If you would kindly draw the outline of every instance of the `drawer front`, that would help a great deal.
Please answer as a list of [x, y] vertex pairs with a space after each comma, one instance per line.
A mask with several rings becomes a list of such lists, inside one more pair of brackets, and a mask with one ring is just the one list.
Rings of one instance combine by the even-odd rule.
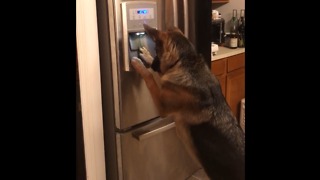
[[215, 75], [217, 76], [225, 74], [226, 70], [226, 58], [223, 59], [214, 61], [211, 64], [211, 72]]
[[193, 174], [196, 170], [200, 168], [191, 158], [183, 144], [177, 136], [175, 127], [154, 135], [153, 135], [141, 140], [138, 140], [133, 137], [133, 133], [130, 132], [117, 134], [118, 144], [122, 147], [117, 151], [121, 153], [121, 160], [122, 164], [118, 167], [124, 180], [185, 180]]
[[245, 54], [243, 53], [240, 54], [228, 57], [227, 70], [229, 72], [230, 72], [237, 69], [245, 67]]

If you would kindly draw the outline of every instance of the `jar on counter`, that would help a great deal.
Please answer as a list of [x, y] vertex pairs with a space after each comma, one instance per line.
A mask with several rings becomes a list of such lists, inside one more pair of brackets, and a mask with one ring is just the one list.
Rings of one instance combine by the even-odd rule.
[[238, 47], [238, 37], [236, 33], [231, 33], [230, 35], [229, 46], [230, 48], [235, 49]]

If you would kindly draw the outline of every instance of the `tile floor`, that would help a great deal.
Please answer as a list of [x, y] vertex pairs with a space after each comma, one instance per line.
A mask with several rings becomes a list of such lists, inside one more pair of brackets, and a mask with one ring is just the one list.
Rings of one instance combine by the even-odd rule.
[[206, 174], [203, 169], [199, 169], [199, 170], [195, 172], [192, 176], [186, 179], [187, 180], [210, 180], [208, 176]]

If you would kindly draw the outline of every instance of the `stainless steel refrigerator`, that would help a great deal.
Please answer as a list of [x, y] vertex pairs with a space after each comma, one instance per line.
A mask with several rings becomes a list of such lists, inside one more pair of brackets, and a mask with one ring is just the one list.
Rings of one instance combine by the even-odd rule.
[[211, 0], [150, 0], [146, 1], [136, 0], [132, 1], [116, 0], [96, 0], [97, 10], [101, 80], [105, 146], [106, 168], [107, 180], [181, 180], [186, 179], [199, 169], [199, 165], [195, 164], [176, 135], [174, 122], [170, 119], [160, 117], [149, 92], [142, 78], [131, 68], [130, 59], [139, 53], [138, 48], [144, 46], [154, 55], [154, 43], [144, 31], [142, 24], [145, 23], [162, 31], [173, 26], [179, 27], [195, 46], [198, 52], [203, 54], [210, 68], [211, 56]]

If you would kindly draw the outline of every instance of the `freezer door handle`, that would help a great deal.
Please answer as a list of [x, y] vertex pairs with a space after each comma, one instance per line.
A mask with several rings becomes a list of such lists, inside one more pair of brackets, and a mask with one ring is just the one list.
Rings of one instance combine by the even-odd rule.
[[[188, 4], [188, 0], [183, 0], [183, 16], [184, 30], [184, 34], [188, 39], [189, 37], [189, 22], [188, 20], [189, 16], [188, 7], [189, 9]], [[178, 1], [176, 0], [171, 1], [173, 2], [173, 17], [174, 21], [173, 22], [175, 27], [179, 27], [179, 20], [178, 13], [179, 15], [178, 11], [182, 11], [178, 8], [179, 4], [178, 6]], [[181, 30], [181, 27], [180, 28]]]
[[132, 132], [133, 137], [140, 141], [153, 136], [157, 134], [161, 133], [175, 127], [175, 122], [174, 122], [170, 119], [167, 118], [165, 119], [160, 118], [162, 119], [152, 124], [145, 127], [139, 129], [139, 130]]

